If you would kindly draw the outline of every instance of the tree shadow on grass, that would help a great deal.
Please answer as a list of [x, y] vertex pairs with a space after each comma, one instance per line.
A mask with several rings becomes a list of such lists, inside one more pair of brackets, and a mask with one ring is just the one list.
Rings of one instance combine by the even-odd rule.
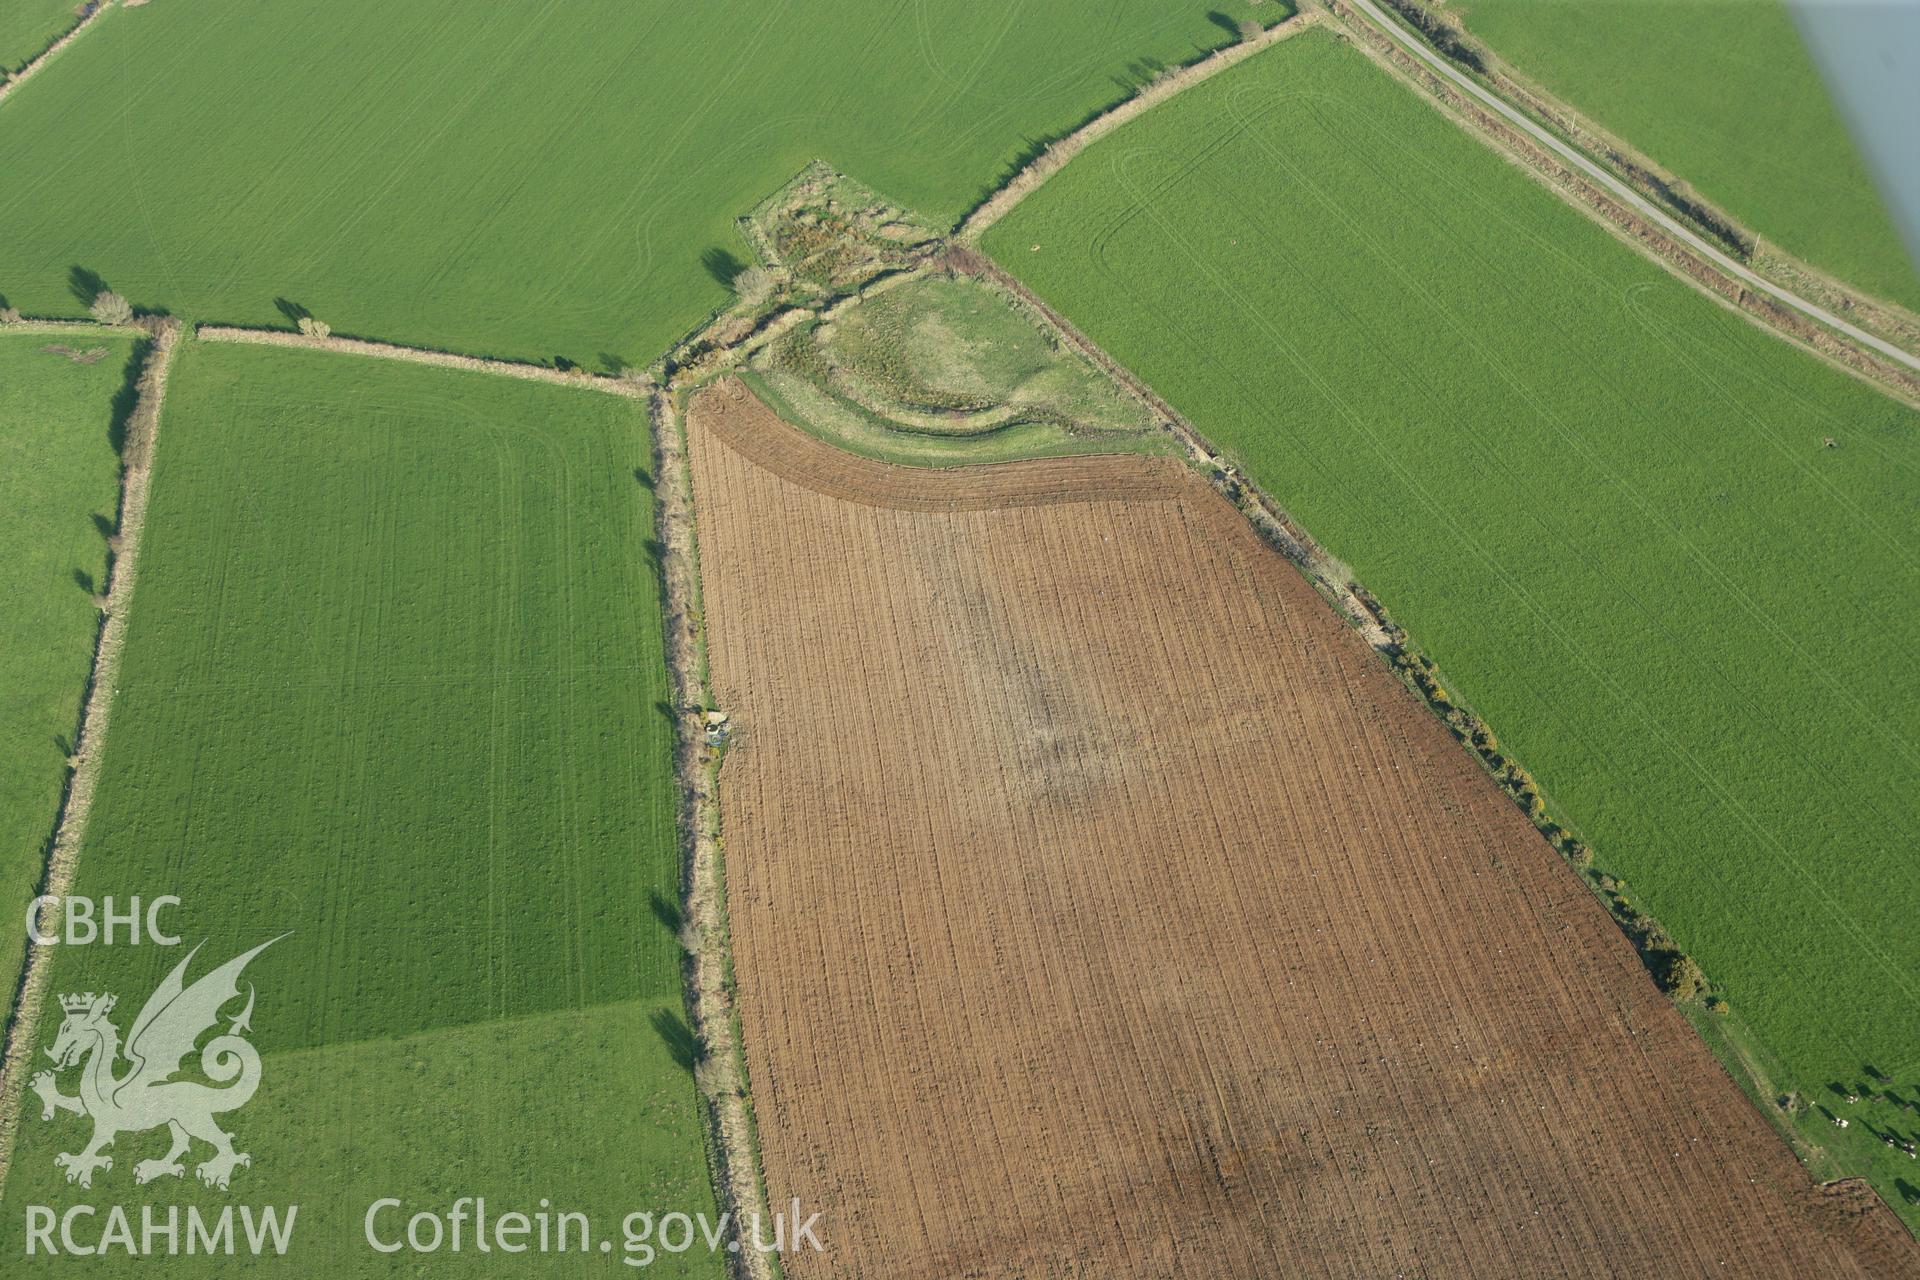
[[[655, 537], [644, 541], [642, 545], [652, 576], [656, 594], [660, 599], [665, 600], [667, 585], [666, 547], [664, 543]], [[673, 716], [672, 709], [669, 705], [664, 710], [671, 722]]]
[[683, 923], [684, 914], [678, 902], [657, 890], [650, 892], [649, 906], [654, 916], [669, 932], [677, 932]]
[[692, 1070], [702, 1058], [701, 1047], [684, 1018], [668, 1009], [658, 1009], [650, 1015], [651, 1024], [678, 1066], [686, 1070]]
[[311, 311], [304, 305], [284, 297], [276, 297], [274, 301], [277, 309], [286, 320], [297, 328], [299, 323], [303, 319], [310, 319], [312, 315]]
[[715, 246], [701, 252], [702, 266], [714, 280], [725, 286], [732, 287], [734, 281], [746, 268], [747, 264], [726, 248]]
[[[150, 343], [144, 340], [135, 344], [124, 370], [122, 384], [116, 391], [110, 407], [108, 430], [108, 441], [117, 458], [123, 456], [130, 419], [137, 403], [139, 378], [149, 354]], [[110, 527], [104, 531], [104, 536], [111, 537], [114, 531]]]
[[100, 293], [108, 291], [109, 287], [107, 281], [97, 273], [78, 265], [72, 265], [69, 274], [69, 284], [72, 295], [83, 304], [91, 305]]
[[1110, 80], [1125, 93], [1132, 94], [1153, 83], [1168, 69], [1168, 64], [1158, 58], [1144, 57], [1128, 63], [1123, 74], [1113, 75]]

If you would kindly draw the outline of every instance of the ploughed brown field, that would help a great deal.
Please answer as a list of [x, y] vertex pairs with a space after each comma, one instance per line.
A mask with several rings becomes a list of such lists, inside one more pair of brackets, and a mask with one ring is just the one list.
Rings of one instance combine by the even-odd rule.
[[730, 381], [694, 398], [689, 426], [714, 689], [737, 729], [720, 786], [741, 1013], [771, 1203], [819, 1211], [827, 1253], [786, 1259], [795, 1277], [1183, 1277], [1884, 1276], [1916, 1272], [1916, 1249], [1890, 1212], [1856, 1186], [1818, 1189], [1652, 983], [1601, 907], [1440, 726], [1231, 507], [1173, 462], [1115, 456], [920, 473], [851, 457], [800, 434]]

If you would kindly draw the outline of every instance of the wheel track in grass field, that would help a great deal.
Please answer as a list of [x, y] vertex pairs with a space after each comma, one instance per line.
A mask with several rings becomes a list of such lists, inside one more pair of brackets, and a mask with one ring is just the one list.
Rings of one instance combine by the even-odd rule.
[[[151, 343], [138, 379], [137, 398], [128, 419], [123, 451], [119, 510], [107, 590], [70, 773], [47, 862], [41, 893], [62, 898], [71, 890], [97, 784], [120, 667], [147, 509], [154, 450], [168, 376], [182, 326], [174, 320], [158, 320], [151, 327]], [[0, 1192], [6, 1187], [27, 1072], [50, 979], [54, 948], [31, 939], [0, 1068]]]

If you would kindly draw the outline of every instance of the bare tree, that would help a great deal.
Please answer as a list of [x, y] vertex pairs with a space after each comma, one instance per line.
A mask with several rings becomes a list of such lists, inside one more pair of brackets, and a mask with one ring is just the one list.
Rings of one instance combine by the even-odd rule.
[[90, 314], [100, 323], [119, 326], [129, 324], [133, 318], [133, 310], [130, 303], [122, 296], [110, 290], [101, 290], [96, 296], [90, 307]]
[[331, 332], [330, 325], [311, 316], [303, 316], [298, 319], [297, 323], [299, 330], [303, 335], [317, 339], [323, 339], [329, 336]]
[[19, 324], [22, 320], [22, 314], [18, 309], [11, 306], [0, 307], [0, 324]]
[[756, 266], [748, 266], [733, 277], [732, 286], [737, 296], [748, 303], [757, 303], [764, 300], [772, 290], [772, 278], [764, 267]]

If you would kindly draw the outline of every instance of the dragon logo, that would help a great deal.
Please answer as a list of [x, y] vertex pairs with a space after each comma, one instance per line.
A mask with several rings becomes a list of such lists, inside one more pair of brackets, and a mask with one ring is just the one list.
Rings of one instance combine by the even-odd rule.
[[[255, 995], [249, 983], [245, 1008], [199, 1050], [200, 1069], [214, 1085], [174, 1078], [204, 1032], [218, 1025], [221, 1007], [239, 996], [239, 977], [247, 964], [279, 938], [257, 946], [188, 985], [184, 975], [199, 947], [179, 963], [149, 998], [134, 1021], [123, 1048], [117, 1028], [109, 1018], [117, 1000], [113, 994], [62, 995], [65, 1018], [49, 1054], [57, 1070], [36, 1073], [28, 1085], [42, 1100], [45, 1121], [61, 1110], [90, 1117], [95, 1124], [91, 1140], [81, 1153], [61, 1153], [54, 1158], [69, 1182], [89, 1188], [95, 1169], [112, 1170], [113, 1158], [102, 1153], [119, 1135], [167, 1126], [172, 1146], [163, 1158], [143, 1160], [134, 1166], [135, 1183], [184, 1174], [182, 1160], [195, 1138], [214, 1147], [213, 1156], [195, 1167], [202, 1183], [225, 1190], [235, 1167], [251, 1165], [250, 1155], [235, 1150], [231, 1135], [213, 1117], [243, 1107], [254, 1095], [261, 1077], [261, 1058], [247, 1038]], [[77, 1096], [60, 1094], [55, 1073], [83, 1063]], [[132, 1066], [121, 1075], [114, 1072], [122, 1055]]]

